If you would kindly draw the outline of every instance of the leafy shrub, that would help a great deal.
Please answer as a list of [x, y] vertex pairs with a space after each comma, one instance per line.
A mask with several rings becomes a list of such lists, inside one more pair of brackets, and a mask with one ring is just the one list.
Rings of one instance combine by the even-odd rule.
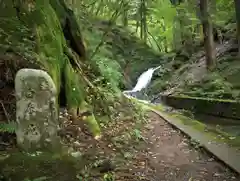
[[6, 133], [4, 132], [10, 133], [14, 133], [15, 131], [16, 126], [15, 123], [0, 123], [0, 133]]

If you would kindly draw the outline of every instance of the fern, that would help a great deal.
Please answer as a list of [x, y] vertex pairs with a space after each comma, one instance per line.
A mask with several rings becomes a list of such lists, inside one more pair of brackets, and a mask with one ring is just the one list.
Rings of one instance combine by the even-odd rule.
[[0, 133], [6, 133], [4, 132], [10, 133], [14, 133], [16, 128], [16, 124], [12, 122], [13, 123], [0, 123]]

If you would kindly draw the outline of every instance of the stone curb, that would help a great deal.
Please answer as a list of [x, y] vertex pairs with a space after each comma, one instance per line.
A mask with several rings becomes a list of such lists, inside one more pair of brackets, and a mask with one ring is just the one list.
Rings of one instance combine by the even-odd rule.
[[157, 110], [150, 108], [151, 111], [157, 114], [163, 119], [173, 126], [180, 130], [187, 135], [198, 142], [204, 148], [211, 153], [221, 161], [225, 163], [228, 166], [239, 174], [240, 174], [240, 151], [235, 148], [230, 147], [226, 144], [224, 144], [215, 140], [209, 136], [208, 135], [204, 135], [203, 132], [200, 131], [196, 129], [191, 126], [183, 124], [180, 120], [180, 119], [170, 117], [167, 114]]

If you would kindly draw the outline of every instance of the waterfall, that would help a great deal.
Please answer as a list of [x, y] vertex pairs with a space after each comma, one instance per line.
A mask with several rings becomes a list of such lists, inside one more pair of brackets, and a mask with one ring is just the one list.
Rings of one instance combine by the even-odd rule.
[[136, 93], [141, 91], [147, 87], [150, 83], [154, 72], [155, 71], [160, 68], [162, 67], [160, 66], [159, 66], [155, 68], [150, 68], [146, 71], [142, 73], [139, 77], [137, 81], [137, 83], [133, 89], [131, 90], [124, 91], [122, 92], [126, 95], [127, 94]]

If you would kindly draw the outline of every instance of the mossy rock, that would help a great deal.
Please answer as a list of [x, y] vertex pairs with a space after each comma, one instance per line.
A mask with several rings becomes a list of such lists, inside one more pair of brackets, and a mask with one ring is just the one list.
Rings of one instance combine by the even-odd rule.
[[[1, 11], [0, 15], [1, 19], [0, 25], [2, 25], [0, 29], [0, 55], [10, 51], [12, 55], [18, 55], [27, 62], [25, 65], [28, 69], [33, 67], [27, 65], [32, 59], [28, 57], [34, 57], [34, 63], [38, 65], [39, 68], [45, 70], [50, 75], [54, 82], [56, 87], [58, 96], [62, 93], [61, 97], [58, 104], [62, 101], [64, 107], [66, 107], [70, 110], [75, 109], [74, 112], [78, 109], [87, 98], [87, 86], [82, 69], [86, 68], [89, 63], [86, 59], [85, 54], [86, 54], [79, 25], [74, 14], [68, 7], [64, 0], [38, 0], [34, 1], [16, 1], [16, 5], [15, 9], [12, 1], [5, 4], [4, 8], [0, 7]], [[98, 127], [97, 121], [91, 118], [91, 125]], [[95, 137], [95, 132], [91, 131]], [[25, 54], [29, 54], [26, 58]], [[92, 110], [89, 110], [92, 114], [93, 115]]]
[[41, 154], [37, 156], [31, 156], [27, 154], [18, 152], [10, 155], [9, 157], [0, 162], [1, 167], [0, 170], [0, 175], [8, 180], [15, 181], [22, 181], [27, 178], [31, 180], [42, 177], [46, 177], [46, 181], [74, 181], [78, 180], [76, 177], [78, 172], [85, 166], [83, 160], [74, 158], [69, 156], [65, 156], [53, 155], [46, 153]]

